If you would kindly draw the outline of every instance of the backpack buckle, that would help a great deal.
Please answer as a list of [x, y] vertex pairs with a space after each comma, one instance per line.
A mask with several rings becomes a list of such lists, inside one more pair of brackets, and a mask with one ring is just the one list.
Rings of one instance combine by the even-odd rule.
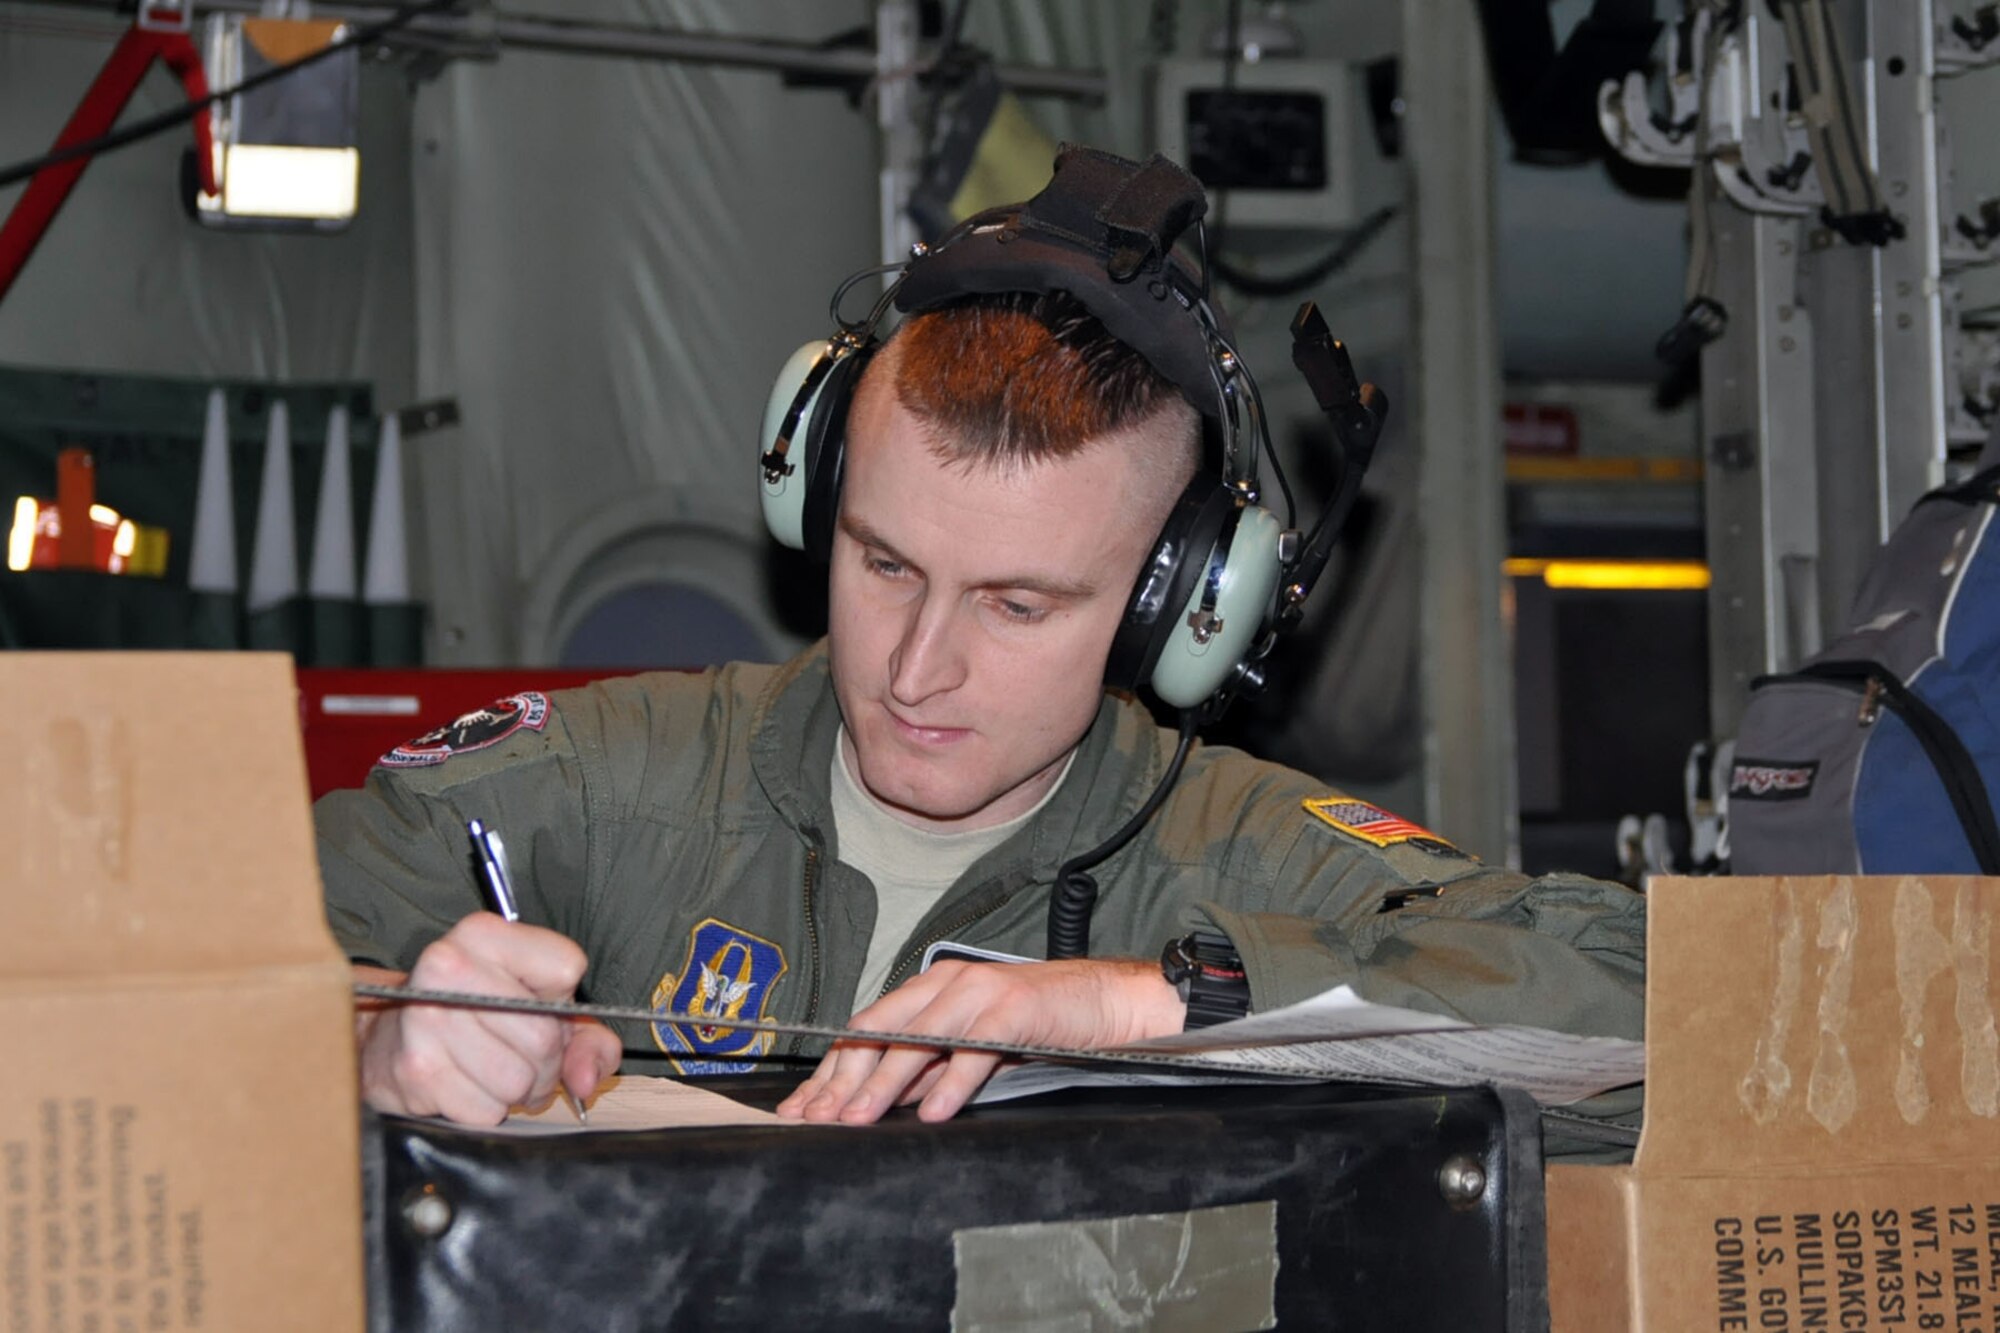
[[1867, 680], [1857, 714], [1857, 724], [1866, 727], [1874, 725], [1879, 717], [1884, 686], [1880, 678], [1871, 676]]

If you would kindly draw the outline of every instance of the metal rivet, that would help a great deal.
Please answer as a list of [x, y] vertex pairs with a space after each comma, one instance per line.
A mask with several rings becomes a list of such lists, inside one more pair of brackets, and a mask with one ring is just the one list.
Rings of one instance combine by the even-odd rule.
[[426, 1186], [406, 1200], [402, 1209], [405, 1222], [415, 1234], [427, 1238], [435, 1238], [442, 1235], [452, 1224], [453, 1212], [450, 1203], [431, 1186]]
[[1487, 1185], [1487, 1175], [1483, 1164], [1476, 1158], [1466, 1155], [1450, 1157], [1440, 1168], [1437, 1179], [1441, 1194], [1453, 1207], [1468, 1207], [1478, 1202], [1484, 1195]]

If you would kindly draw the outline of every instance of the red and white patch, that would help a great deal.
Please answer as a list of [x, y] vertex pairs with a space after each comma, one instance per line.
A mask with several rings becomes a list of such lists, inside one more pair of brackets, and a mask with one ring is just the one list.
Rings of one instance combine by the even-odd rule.
[[485, 708], [466, 713], [450, 723], [392, 749], [377, 761], [380, 765], [396, 769], [437, 765], [456, 755], [491, 747], [522, 729], [542, 731], [551, 708], [547, 697], [539, 692], [529, 691], [506, 697]]
[[1307, 798], [1301, 803], [1307, 811], [1337, 830], [1377, 847], [1386, 847], [1403, 843], [1414, 843], [1430, 850], [1456, 851], [1451, 843], [1426, 829], [1370, 803], [1342, 796]]
[[1732, 766], [1729, 793], [1731, 800], [1800, 800], [1810, 796], [1819, 766], [1819, 761], [1793, 762], [1754, 759], [1738, 759]]

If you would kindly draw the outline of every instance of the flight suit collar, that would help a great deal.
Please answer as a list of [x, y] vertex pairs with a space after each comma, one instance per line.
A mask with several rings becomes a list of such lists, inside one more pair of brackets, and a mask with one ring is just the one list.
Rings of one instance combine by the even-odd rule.
[[832, 756], [840, 728], [840, 713], [831, 684], [825, 643], [823, 639], [776, 671], [757, 699], [751, 725], [749, 747], [752, 769], [772, 806], [786, 823], [831, 856], [834, 851], [831, 795], [828, 781]]

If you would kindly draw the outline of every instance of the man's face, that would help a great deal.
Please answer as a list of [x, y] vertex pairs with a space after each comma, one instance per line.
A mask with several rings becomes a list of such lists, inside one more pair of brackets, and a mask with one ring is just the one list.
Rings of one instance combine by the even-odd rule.
[[1107, 437], [1067, 459], [1007, 470], [948, 462], [932, 452], [932, 438], [881, 377], [858, 394], [850, 416], [840, 519], [832, 550], [829, 639], [834, 684], [863, 786], [914, 823], [942, 830], [988, 828], [1029, 810], [1045, 794], [1096, 714], [1109, 647], [1143, 559], [1165, 515], [1137, 497], [1158, 489], [1133, 485], [1145, 450], [1124, 436]]

